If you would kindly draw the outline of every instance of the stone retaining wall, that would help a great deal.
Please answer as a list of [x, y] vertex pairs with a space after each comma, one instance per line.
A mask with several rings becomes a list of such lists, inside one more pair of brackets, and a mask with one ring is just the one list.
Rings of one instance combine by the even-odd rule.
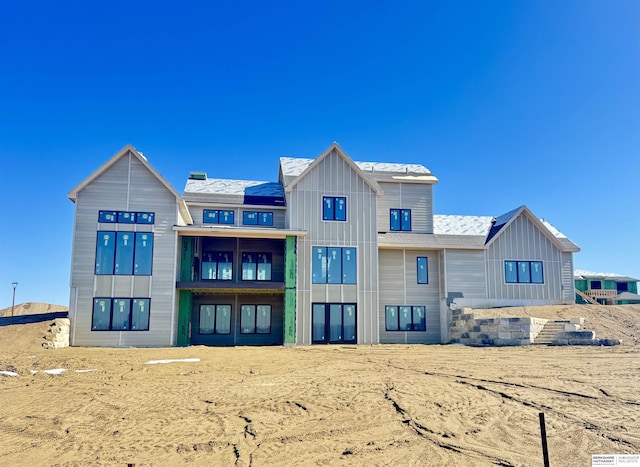
[[69, 347], [70, 321], [68, 318], [57, 318], [52, 323], [47, 333], [44, 337], [45, 341], [41, 345], [46, 349], [51, 349]]
[[451, 323], [449, 330], [449, 342], [474, 346], [510, 346], [531, 345], [547, 321], [546, 319], [526, 317], [518, 318], [482, 318], [470, 312], [468, 308], [458, 310], [452, 310]]

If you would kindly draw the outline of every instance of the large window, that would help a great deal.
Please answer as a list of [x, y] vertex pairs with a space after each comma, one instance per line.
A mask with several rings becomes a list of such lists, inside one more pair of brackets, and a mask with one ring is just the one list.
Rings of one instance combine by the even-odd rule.
[[205, 209], [203, 212], [203, 223], [215, 224], [232, 225], [235, 223], [235, 218], [233, 210], [212, 210]]
[[385, 307], [385, 327], [387, 331], [426, 331], [426, 326], [425, 322], [426, 306], [403, 306], [389, 305]]
[[243, 211], [243, 225], [271, 226], [273, 226], [273, 212], [246, 211]]
[[357, 279], [357, 260], [356, 249], [351, 247], [318, 247], [314, 246], [312, 249], [312, 283], [318, 283], [341, 284], [355, 284]]
[[241, 305], [241, 317], [240, 321], [241, 331], [242, 334], [269, 334], [271, 331], [271, 305]]
[[127, 232], [99, 231], [97, 235], [95, 269], [95, 275], [151, 275], [152, 269], [154, 234], [150, 232]]
[[151, 212], [141, 212], [119, 211], [106, 211], [100, 210], [98, 214], [98, 221], [104, 223], [123, 223], [134, 224], [132, 223], [141, 224], [154, 224], [155, 213]]
[[271, 253], [242, 253], [242, 280], [249, 281], [271, 281], [272, 275], [272, 257]]
[[504, 262], [505, 272], [505, 283], [540, 284], [544, 283], [543, 270], [543, 265], [541, 261], [519, 261], [509, 260]]
[[199, 321], [198, 334], [231, 334], [231, 305], [200, 305], [199, 316]]
[[411, 209], [390, 209], [390, 231], [412, 231], [411, 222]]
[[417, 284], [428, 284], [428, 257], [417, 257]]
[[94, 298], [92, 321], [92, 331], [108, 331], [112, 330], [123, 331], [149, 331], [150, 298]]
[[207, 252], [203, 254], [201, 266], [201, 279], [206, 280], [233, 280], [233, 256], [232, 252]]
[[346, 197], [341, 197], [323, 196], [323, 220], [332, 221], [346, 221]]
[[312, 339], [313, 343], [356, 343], [357, 339], [356, 314], [356, 304], [328, 303], [314, 303], [312, 306]]

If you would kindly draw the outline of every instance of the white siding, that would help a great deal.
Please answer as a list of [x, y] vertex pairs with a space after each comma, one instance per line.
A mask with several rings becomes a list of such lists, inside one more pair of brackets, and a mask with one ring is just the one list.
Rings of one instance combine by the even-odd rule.
[[[380, 343], [441, 343], [440, 304], [440, 294], [439, 255], [437, 251], [401, 250], [379, 250], [379, 273], [380, 277], [378, 314], [379, 318]], [[426, 331], [386, 331], [385, 309], [386, 305], [421, 305], [426, 306]], [[418, 256], [426, 256], [428, 260], [428, 284], [417, 284], [417, 260]]]
[[[297, 245], [297, 285], [296, 340], [298, 344], [311, 344], [311, 303], [350, 302], [352, 297], [357, 297], [357, 343], [378, 343], [377, 313], [377, 266], [378, 262], [376, 208], [376, 194], [366, 182], [335, 149], [323, 158], [315, 168], [296, 184], [288, 198], [288, 228], [306, 230], [308, 235], [299, 239]], [[312, 284], [311, 246], [355, 247], [357, 251], [357, 286], [329, 284]], [[322, 196], [345, 196], [347, 200], [347, 222], [322, 220]]]
[[[77, 194], [75, 226], [73, 245], [71, 287], [77, 291], [77, 297], [72, 303], [71, 315], [73, 319], [72, 345], [93, 346], [166, 346], [175, 344], [174, 327], [174, 314], [176, 235], [172, 228], [177, 221], [177, 206], [175, 197], [132, 153], [127, 153]], [[96, 237], [98, 230], [145, 231], [152, 230], [154, 234], [153, 277], [119, 276], [94, 276]], [[151, 298], [150, 330], [137, 332], [101, 331], [91, 331], [93, 297], [133, 298]], [[132, 224], [102, 224], [98, 222], [98, 210], [148, 211], [156, 213], [154, 226]]]

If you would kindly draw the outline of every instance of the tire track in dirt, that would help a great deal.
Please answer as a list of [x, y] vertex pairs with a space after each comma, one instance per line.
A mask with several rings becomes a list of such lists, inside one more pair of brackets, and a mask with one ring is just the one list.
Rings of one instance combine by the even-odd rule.
[[394, 389], [393, 385], [388, 384], [384, 393], [385, 400], [391, 402], [392, 406], [396, 413], [402, 417], [402, 423], [408, 426], [414, 433], [430, 442], [440, 448], [448, 450], [465, 456], [476, 457], [490, 462], [495, 465], [503, 467], [516, 467], [510, 461], [483, 452], [478, 450], [468, 448], [442, 441], [437, 437], [442, 435], [432, 430], [415, 420], [406, 409], [404, 409], [392, 395]]

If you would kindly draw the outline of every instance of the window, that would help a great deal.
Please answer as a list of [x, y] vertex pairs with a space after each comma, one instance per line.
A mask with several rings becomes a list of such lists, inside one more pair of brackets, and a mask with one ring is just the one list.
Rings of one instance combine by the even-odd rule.
[[269, 334], [271, 331], [271, 305], [241, 305], [241, 317], [240, 321], [241, 331], [242, 334]]
[[242, 253], [242, 280], [251, 281], [271, 281], [272, 259], [272, 255], [269, 253]]
[[351, 247], [312, 247], [312, 283], [318, 283], [341, 284], [356, 284], [357, 278], [357, 264], [356, 249]]
[[98, 214], [98, 221], [102, 223], [121, 223], [134, 224], [132, 223], [141, 224], [154, 224], [155, 213], [151, 212], [140, 212], [118, 211], [108, 211], [100, 210]]
[[357, 340], [356, 335], [357, 331], [356, 322], [356, 304], [328, 303], [314, 303], [312, 306], [312, 339], [313, 343], [356, 343]]
[[417, 257], [417, 284], [428, 284], [428, 257]]
[[206, 280], [233, 280], [233, 256], [232, 252], [208, 252], [203, 254], [201, 266], [201, 279]]
[[346, 197], [335, 197], [323, 196], [323, 220], [334, 221], [346, 221]]
[[243, 225], [250, 225], [269, 226], [273, 226], [273, 212], [243, 211]]
[[426, 329], [425, 317], [426, 313], [426, 306], [413, 306], [405, 305], [403, 306], [389, 305], [385, 307], [385, 329], [388, 331], [425, 331]]
[[200, 305], [199, 316], [199, 321], [198, 334], [230, 334], [231, 314], [231, 305]]
[[598, 280], [599, 281], [591, 281], [591, 285], [590, 288], [595, 290], [599, 290], [602, 289], [602, 282]]
[[95, 275], [152, 275], [152, 269], [154, 234], [150, 232], [128, 232], [98, 231], [97, 236], [95, 270]]
[[616, 282], [616, 291], [619, 293], [628, 291], [628, 282]]
[[510, 260], [504, 262], [505, 268], [505, 283], [519, 283], [526, 284], [531, 283], [536, 284], [540, 284], [544, 283], [543, 272], [543, 265], [541, 261], [516, 261]]
[[216, 224], [232, 225], [235, 223], [233, 210], [209, 210], [205, 209], [203, 212], [203, 223]]
[[411, 209], [390, 209], [390, 231], [411, 231]]
[[111, 330], [118, 331], [149, 331], [150, 298], [94, 298], [92, 321], [92, 331], [107, 331]]

